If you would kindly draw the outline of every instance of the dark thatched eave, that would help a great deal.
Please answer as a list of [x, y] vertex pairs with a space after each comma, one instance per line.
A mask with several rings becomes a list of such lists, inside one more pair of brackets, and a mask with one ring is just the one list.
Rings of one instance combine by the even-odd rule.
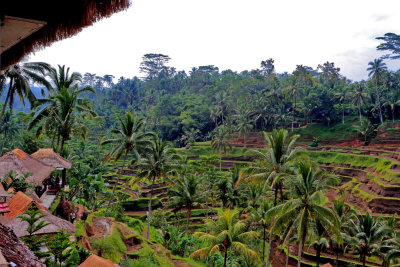
[[6, 16], [10, 16], [47, 22], [45, 26], [22, 40], [1, 54], [1, 63], [0, 70], [3, 70], [21, 60], [27, 54], [31, 52], [36, 51], [50, 45], [52, 43], [72, 36], [80, 32], [83, 28], [91, 25], [104, 17], [108, 17], [117, 12], [127, 9], [130, 5], [130, 0], [72, 0], [66, 1], [56, 0], [42, 0], [38, 1], [26, 0], [14, 0], [10, 1], [1, 1], [0, 18]]

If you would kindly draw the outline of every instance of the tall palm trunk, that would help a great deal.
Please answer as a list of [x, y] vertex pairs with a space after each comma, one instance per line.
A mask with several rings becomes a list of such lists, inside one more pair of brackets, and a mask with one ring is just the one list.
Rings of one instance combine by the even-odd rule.
[[377, 102], [379, 114], [380, 121], [383, 126], [383, 120], [381, 107], [380, 100], [379, 92], [378, 83], [378, 77], [376, 77], [376, 92]]
[[290, 253], [289, 249], [291, 248], [289, 248], [290, 246], [289, 242], [287, 246], [287, 251], [286, 258], [285, 267], [288, 267], [289, 257]]
[[222, 170], [222, 150], [220, 147], [220, 154], [219, 152], [220, 156], [220, 165], [219, 163], [220, 167], [220, 173]]
[[264, 264], [265, 254], [265, 250], [266, 234], [266, 227], [264, 224], [263, 231], [263, 248], [262, 252], [263, 266]]
[[317, 252], [316, 256], [317, 258], [317, 262], [316, 260], [317, 266], [318, 267], [320, 266], [320, 261], [321, 249], [320, 245], [318, 245], [317, 249], [316, 253]]
[[344, 105], [342, 102], [342, 124], [344, 124], [344, 108], [345, 110]]
[[2, 110], [1, 114], [0, 115], [0, 123], [1, 123], [3, 115], [4, 115], [6, 107], [7, 107], [7, 102], [8, 102], [10, 97], [12, 93], [12, 87], [14, 78], [13, 80], [13, 77], [10, 81], [9, 88]]
[[227, 249], [226, 247], [224, 258], [224, 267], [226, 267], [227, 257]]
[[191, 215], [191, 211], [192, 207], [190, 206], [188, 206], [187, 209], [187, 217], [186, 228], [186, 232], [188, 232], [189, 222]]
[[358, 105], [359, 117], [360, 123], [362, 126], [362, 120], [361, 109], [361, 105]]
[[307, 229], [305, 228], [300, 241], [298, 255], [298, 267], [301, 267], [301, 259], [302, 255], [303, 247], [304, 244], [307, 231]]
[[110, 195], [109, 201], [107, 205], [107, 206], [106, 210], [108, 210], [115, 192], [117, 185], [118, 183], [119, 185], [121, 175], [122, 173], [122, 169], [124, 168], [127, 156], [127, 152], [125, 152], [124, 159], [122, 166], [120, 167], [117, 179], [117, 181], [114, 185], [111, 196]]
[[148, 240], [150, 236], [150, 221], [152, 210], [152, 205], [151, 207], [153, 192], [153, 190], [156, 176], [154, 176], [152, 180], [152, 186], [151, 186], [149, 202], [148, 207], [147, 224], [147, 231], [146, 236]]
[[273, 237], [272, 235], [272, 231], [270, 231], [269, 237], [268, 250], [267, 254], [266, 265], [264, 266], [268, 267], [269, 266], [269, 262], [272, 246], [272, 241]]

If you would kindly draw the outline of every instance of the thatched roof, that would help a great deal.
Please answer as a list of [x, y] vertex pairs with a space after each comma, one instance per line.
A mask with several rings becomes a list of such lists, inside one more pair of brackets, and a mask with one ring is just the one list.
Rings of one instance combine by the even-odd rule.
[[111, 261], [98, 256], [94, 254], [93, 254], [87, 258], [83, 263], [78, 266], [79, 267], [115, 267], [115, 266]]
[[14, 218], [24, 213], [31, 205], [35, 205], [39, 210], [45, 211], [45, 208], [44, 208], [38, 203], [31, 198], [26, 195], [22, 192], [18, 192], [8, 201], [8, 205], [11, 211], [11, 212], [6, 214], [5, 216], [9, 218]]
[[[50, 234], [54, 234], [59, 233], [61, 229], [65, 229], [65, 233], [75, 233], [76, 230], [74, 225], [68, 221], [53, 215], [47, 211], [42, 211], [42, 214], [47, 215], [38, 221], [45, 221], [49, 224], [33, 234], [35, 235]], [[0, 218], [0, 222], [9, 227], [13, 230], [18, 237], [22, 237], [30, 234], [25, 230], [28, 228], [28, 222], [24, 221], [17, 217], [11, 219], [6, 217], [4, 220]]]
[[33, 157], [54, 168], [59, 168], [70, 169], [72, 165], [73, 164], [69, 161], [61, 157], [58, 153], [54, 152], [52, 148], [42, 148], [37, 151], [31, 155]]
[[74, 225], [68, 221], [65, 220], [51, 214], [38, 203], [23, 193], [19, 192], [14, 195], [12, 199], [8, 202], [9, 208], [11, 212], [0, 218], [0, 223], [1, 223], [11, 228], [18, 237], [26, 236], [28, 233], [26, 230], [28, 226], [27, 222], [21, 220], [18, 216], [23, 215], [25, 211], [30, 207], [28, 206], [34, 205], [43, 212], [42, 213], [47, 216], [40, 219], [50, 224], [35, 232], [36, 235], [45, 234], [52, 234], [56, 233], [60, 231], [60, 229], [65, 229], [67, 233], [74, 233], [76, 230]]
[[16, 264], [16, 266], [37, 267], [43, 267], [45, 266], [33, 253], [15, 234], [10, 228], [5, 226], [0, 223], [0, 251], [3, 256], [8, 263], [12, 262]]
[[[10, 1], [2, 1], [2, 6], [0, 12], [0, 19], [3, 15], [20, 18], [27, 20], [34, 20], [38, 26], [27, 35], [20, 41], [14, 44], [0, 55], [2, 56], [0, 70], [6, 69], [9, 66], [21, 60], [23, 56], [33, 51], [36, 51], [50, 45], [51, 43], [73, 36], [82, 30], [82, 28], [89, 26], [101, 19], [128, 8], [130, 5], [130, 0], [75, 0], [65, 1], [43, 0], [39, 1], [23, 0], [14, 0]], [[7, 26], [5, 21], [4, 27]]]
[[11, 151], [4, 154], [0, 159], [0, 178], [2, 178], [6, 175], [12, 170], [16, 172], [19, 177], [29, 172], [33, 174], [27, 178], [27, 182], [31, 182], [35, 185], [42, 185], [43, 180], [44, 180], [56, 169], [34, 158], [28, 154], [19, 149], [15, 149]]

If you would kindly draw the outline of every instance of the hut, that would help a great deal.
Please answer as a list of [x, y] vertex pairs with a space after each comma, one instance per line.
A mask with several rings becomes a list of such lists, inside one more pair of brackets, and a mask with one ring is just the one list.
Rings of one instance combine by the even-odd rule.
[[[38, 267], [45, 267], [46, 265], [39, 260], [34, 254], [15, 234], [9, 227], [0, 224], [0, 266], [15, 266]], [[10, 264], [14, 262], [14, 265]]]
[[34, 233], [35, 235], [48, 234], [54, 234], [60, 231], [60, 229], [65, 229], [66, 233], [75, 233], [75, 226], [71, 223], [58, 217], [51, 214], [44, 208], [38, 203], [28, 196], [21, 192], [17, 192], [11, 199], [8, 203], [9, 209], [11, 211], [4, 216], [0, 218], [0, 223], [7, 226], [11, 228], [18, 237], [26, 236], [28, 233], [26, 230], [28, 226], [28, 222], [21, 220], [18, 216], [24, 215], [24, 213], [29, 207], [33, 205], [37, 208], [42, 211], [42, 214], [47, 215], [39, 221], [44, 221], [49, 224], [38, 231]]
[[0, 30], [2, 34], [0, 46], [0, 53], [1, 59], [0, 72], [5, 69], [21, 60], [28, 53], [33, 52], [50, 45], [54, 42], [70, 37], [80, 32], [83, 28], [91, 25], [101, 19], [128, 8], [130, 5], [130, 0], [87, 0], [83, 1], [79, 0], [62, 1], [46, 0], [39, 1], [19, 0], [13, 0], [11, 1], [2, 1], [0, 12], [1, 27]]
[[54, 152], [52, 148], [42, 148], [37, 151], [31, 155], [33, 157], [50, 166], [51, 166], [57, 170], [61, 170], [62, 172], [62, 185], [65, 186], [66, 182], [66, 169], [70, 169], [72, 167], [72, 163], [69, 161], [60, 156], [58, 153]]
[[28, 177], [26, 181], [32, 183], [36, 186], [41, 186], [44, 180], [48, 178], [51, 173], [56, 169], [34, 158], [20, 149], [15, 149], [11, 151], [4, 154], [0, 159], [0, 179], [7, 175], [11, 171], [15, 171], [18, 176], [22, 176], [27, 173], [31, 173], [32, 175]]
[[108, 260], [98, 256], [94, 254], [93, 254], [87, 258], [83, 263], [78, 266], [79, 267], [115, 267], [115, 266], [112, 262]]
[[52, 148], [42, 148], [35, 152], [35, 153], [31, 154], [31, 156], [52, 167], [59, 170], [68, 169], [70, 169], [72, 165], [73, 164], [69, 161], [60, 156], [58, 153], [54, 152]]

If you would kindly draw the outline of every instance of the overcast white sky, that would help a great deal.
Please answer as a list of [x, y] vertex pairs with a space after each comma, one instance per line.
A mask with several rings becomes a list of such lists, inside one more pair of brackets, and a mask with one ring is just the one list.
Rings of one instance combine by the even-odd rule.
[[[65, 64], [75, 71], [96, 73], [98, 75], [110, 74], [127, 77], [140, 76], [139, 67], [142, 55], [146, 53], [161, 53], [169, 55], [172, 59], [169, 65], [188, 71], [194, 66], [209, 65], [219, 66], [220, 70], [227, 69], [238, 71], [255, 69], [259, 67], [262, 59], [274, 58], [277, 72], [292, 72], [298, 63], [316, 68], [318, 64], [330, 61], [341, 68], [341, 73], [351, 79], [355, 80], [366, 79], [368, 62], [382, 55], [375, 50], [380, 41], [373, 39], [387, 32], [400, 33], [400, 0], [392, 0], [240, 0], [133, 0], [131, 8], [98, 22], [93, 26], [86, 28], [76, 36], [59, 42], [31, 56], [30, 61], [43, 61], [53, 64]], [[400, 60], [389, 62], [388, 66], [393, 70], [400, 69]]]

